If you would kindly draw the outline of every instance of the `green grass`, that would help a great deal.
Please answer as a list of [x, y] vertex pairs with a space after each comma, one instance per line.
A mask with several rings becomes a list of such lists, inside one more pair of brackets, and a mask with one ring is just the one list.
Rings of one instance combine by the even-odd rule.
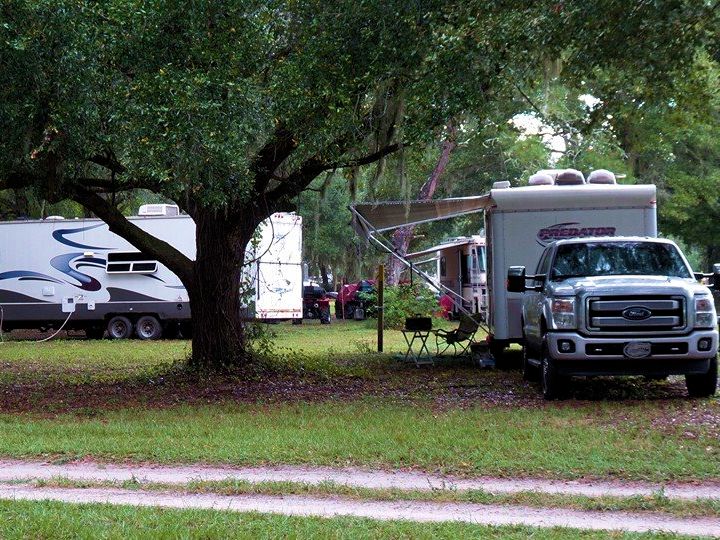
[[586, 475], [653, 479], [712, 478], [720, 476], [720, 461], [715, 453], [718, 442], [701, 436], [690, 441], [650, 429], [641, 422], [642, 408], [629, 411], [629, 425], [614, 426], [611, 421], [618, 404], [546, 409], [485, 409], [481, 407], [440, 412], [419, 405], [393, 404], [373, 398], [362, 401], [282, 404], [187, 406], [150, 410], [135, 408], [97, 412], [90, 417], [69, 414], [47, 419], [21, 415], [0, 415], [0, 456], [60, 456], [66, 458], [93, 456], [106, 460], [132, 460], [162, 462], [202, 462], [243, 464], [282, 463], [344, 466], [409, 467], [464, 474], [531, 475], [573, 478]]
[[[105, 460], [249, 464], [278, 463], [417, 468], [463, 474], [531, 475], [567, 478], [590, 476], [664, 480], [720, 477], [718, 426], [720, 399], [690, 400], [663, 397], [671, 386], [622, 383], [610, 401], [541, 402], [534, 387], [522, 382], [517, 372], [481, 371], [466, 365], [417, 368], [401, 365], [390, 357], [405, 348], [400, 332], [387, 332], [386, 354], [373, 353], [375, 330], [370, 323], [348, 322], [323, 326], [316, 324], [271, 326], [282, 346], [270, 359], [276, 369], [264, 384], [237, 378], [204, 378], [196, 385], [192, 375], [173, 371], [188, 352], [188, 341], [139, 342], [63, 341], [46, 343], [6, 342], [0, 346], [0, 404], [8, 404], [0, 417], [0, 456], [71, 458], [90, 456]], [[333, 397], [336, 386], [342, 397]], [[655, 400], [642, 399], [648, 392]]]
[[35, 381], [39, 379], [68, 382], [77, 382], [88, 381], [107, 382], [116, 381], [163, 370], [172, 365], [187, 358], [191, 349], [189, 341], [178, 340], [149, 342], [137, 341], [118, 342], [107, 340], [57, 340], [44, 343], [37, 343], [30, 341], [7, 341], [0, 344], [0, 381], [19, 382]]
[[305, 518], [205, 510], [173, 510], [92, 504], [74, 505], [52, 502], [0, 501], [0, 537], [6, 540], [25, 538], [51, 539], [206, 538], [295, 538], [372, 539], [382, 538], [405, 539], [445, 539], [470, 538], [523, 540], [531, 537], [540, 540], [604, 539], [611, 538], [636, 539], [653, 539], [678, 538], [674, 535], [596, 532], [567, 529], [535, 529], [527, 527], [491, 527], [457, 523], [425, 524], [397, 521], [384, 522], [358, 518]]
[[[46, 343], [8, 340], [0, 344], [0, 380], [30, 380], [39, 376], [67, 382], [76, 382], [90, 379], [108, 382], [159, 371], [187, 358], [191, 352], [191, 342], [186, 340], [140, 341], [83, 340], [57, 339]], [[274, 367], [284, 368], [299, 372], [312, 373], [328, 376], [341, 375], [368, 376], [371, 368], [379, 362], [386, 362], [394, 355], [405, 351], [406, 346], [401, 331], [385, 330], [385, 354], [377, 353], [377, 332], [373, 321], [335, 321], [329, 326], [312, 321], [296, 326], [288, 323], [261, 326], [274, 338], [272, 352], [267, 361]], [[11, 339], [12, 333], [5, 336]]]

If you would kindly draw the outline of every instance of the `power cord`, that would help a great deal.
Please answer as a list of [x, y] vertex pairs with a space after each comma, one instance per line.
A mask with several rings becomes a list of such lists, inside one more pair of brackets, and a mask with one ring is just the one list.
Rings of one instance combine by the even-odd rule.
[[69, 320], [73, 312], [69, 312], [67, 317], [63, 323], [58, 329], [56, 332], [49, 336], [43, 339], [35, 341], [37, 342], [35, 343], [40, 343], [48, 341], [58, 335], [60, 331], [62, 331], [66, 324]]
[[[71, 317], [73, 312], [69, 312], [67, 317], [60, 327], [51, 335], [47, 337], [40, 340], [36, 340], [35, 343], [40, 343], [48, 341], [58, 335], [63, 329]], [[3, 331], [4, 311], [3, 307], [0, 304], [0, 344], [5, 343], [4, 339], [4, 335]]]

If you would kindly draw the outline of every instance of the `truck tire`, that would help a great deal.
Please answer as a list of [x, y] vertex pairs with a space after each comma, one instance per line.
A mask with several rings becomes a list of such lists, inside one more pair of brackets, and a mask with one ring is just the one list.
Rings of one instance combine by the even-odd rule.
[[138, 338], [142, 340], [152, 340], [159, 339], [162, 334], [162, 327], [159, 321], [156, 317], [150, 315], [146, 315], [139, 318], [135, 326], [135, 332]]
[[717, 357], [710, 358], [710, 363], [708, 372], [704, 374], [688, 374], [685, 376], [687, 389], [689, 397], [708, 397], [714, 395], [717, 389], [718, 379], [718, 364]]
[[540, 369], [540, 377], [541, 389], [544, 399], [549, 400], [564, 399], [567, 388], [567, 379], [559, 374], [554, 360], [550, 355], [546, 346], [543, 346], [542, 357]]
[[522, 352], [522, 375], [524, 380], [532, 382], [537, 382], [540, 377], [539, 369], [535, 366], [531, 365], [528, 360], [529, 353], [528, 351], [529, 347], [526, 341], [523, 347]]
[[121, 316], [116, 316], [111, 318], [107, 325], [108, 336], [112, 339], [128, 339], [132, 334], [133, 330], [133, 326], [131, 322], [127, 317]]

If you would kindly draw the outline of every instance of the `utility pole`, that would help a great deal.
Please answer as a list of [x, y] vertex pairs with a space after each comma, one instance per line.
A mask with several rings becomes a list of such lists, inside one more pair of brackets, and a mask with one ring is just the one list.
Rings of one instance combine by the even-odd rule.
[[377, 330], [377, 348], [378, 352], [383, 352], [383, 341], [384, 311], [384, 275], [385, 267], [383, 263], [378, 266], [377, 293], [377, 312], [378, 314], [377, 319], [378, 323]]

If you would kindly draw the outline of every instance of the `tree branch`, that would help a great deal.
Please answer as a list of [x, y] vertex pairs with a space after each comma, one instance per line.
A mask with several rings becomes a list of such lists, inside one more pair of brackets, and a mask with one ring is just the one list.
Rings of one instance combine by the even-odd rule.
[[388, 155], [397, 151], [403, 146], [407, 147], [407, 145], [403, 145], [400, 143], [395, 143], [386, 146], [374, 153], [369, 155], [342, 163], [338, 163], [328, 164], [326, 171], [327, 170], [359, 166], [369, 164], [377, 161]]
[[94, 213], [108, 224], [110, 231], [124, 238], [139, 250], [152, 256], [166, 266], [179, 277], [185, 286], [189, 287], [193, 282], [193, 261], [181, 252], [166, 242], [157, 238], [146, 232], [131, 222], [114, 206], [97, 194], [87, 188], [78, 185], [72, 188], [68, 196]]
[[108, 155], [96, 155], [89, 158], [88, 159], [89, 162], [96, 164], [118, 174], [121, 174], [125, 172], [126, 168], [114, 158]]
[[382, 148], [376, 152], [363, 157], [350, 160], [346, 162], [326, 163], [316, 158], [312, 158], [306, 161], [299, 169], [283, 179], [281, 184], [267, 193], [267, 199], [272, 202], [288, 199], [296, 196], [307, 188], [314, 178], [325, 171], [348, 167], [353, 167], [372, 163], [400, 149], [401, 143], [393, 143]]
[[290, 155], [297, 147], [298, 145], [292, 133], [281, 126], [278, 126], [272, 138], [258, 153], [250, 168], [255, 176], [254, 187], [255, 193], [260, 193], [264, 192], [273, 176], [275, 171]]

